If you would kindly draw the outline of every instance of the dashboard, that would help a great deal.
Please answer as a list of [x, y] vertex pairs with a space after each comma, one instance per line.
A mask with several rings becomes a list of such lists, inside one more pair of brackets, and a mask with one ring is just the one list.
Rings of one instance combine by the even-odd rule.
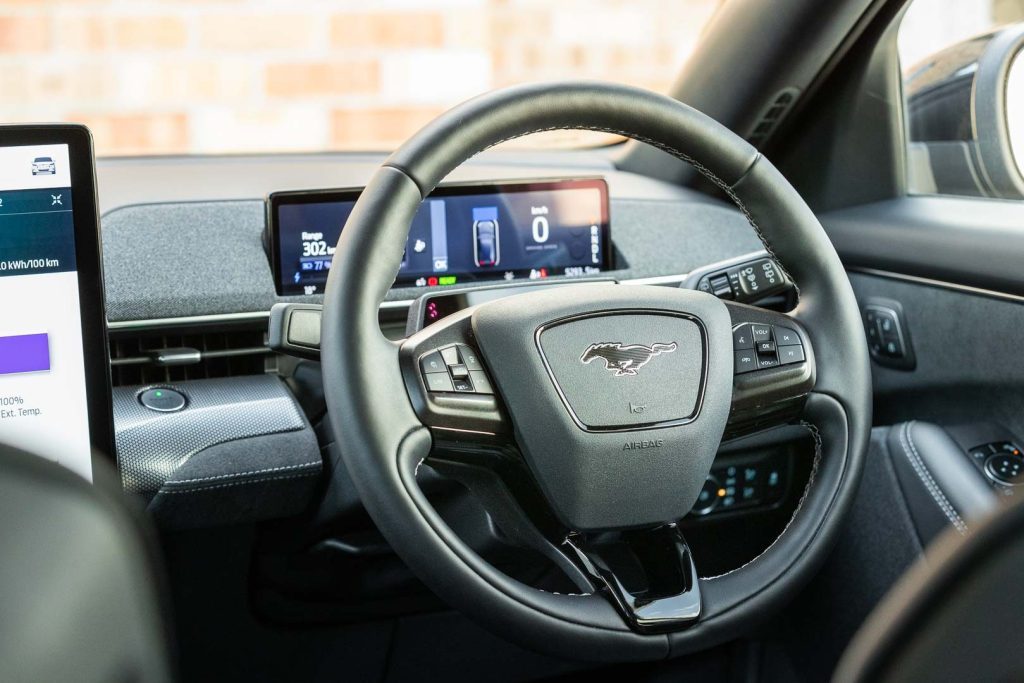
[[[330, 155], [99, 160], [97, 168], [101, 192], [103, 244], [108, 316], [114, 328], [149, 326], [154, 321], [186, 321], [197, 318], [264, 318], [276, 302], [321, 302], [322, 294], [279, 294], [263, 237], [267, 230], [267, 195], [290, 187], [316, 187], [329, 178], [344, 186], [361, 186], [385, 156], [379, 155], [334, 154]], [[617, 170], [603, 152], [530, 153], [492, 152], [478, 156], [454, 173], [450, 182], [518, 182], [537, 178], [600, 177], [607, 182], [611, 265], [597, 276], [622, 281], [683, 280], [687, 273], [703, 266], [760, 250], [762, 245], [740, 212], [730, 205], [668, 183]], [[453, 289], [444, 285], [420, 287], [399, 281], [386, 297], [389, 311], [401, 304], [402, 320], [410, 302], [426, 292]], [[549, 279], [552, 284], [569, 278], [554, 273]], [[468, 282], [469, 288], [492, 283]]]
[[[96, 168], [101, 191], [103, 252], [113, 380], [114, 428], [118, 462], [124, 487], [143, 496], [159, 526], [169, 529], [248, 522], [297, 514], [314, 498], [323, 461], [313, 415], [322, 415], [319, 366], [304, 361], [319, 358], [319, 308], [330, 252], [357, 195], [351, 190], [307, 190], [330, 179], [340, 186], [361, 187], [384, 156], [334, 154], [330, 155], [99, 160]], [[403, 270], [379, 310], [383, 334], [396, 340], [458, 309], [523, 288], [557, 287], [564, 283], [609, 282], [718, 289], [724, 279], [737, 300], [744, 300], [744, 271], [762, 272], [763, 246], [742, 214], [729, 204], [678, 186], [617, 170], [605, 152], [517, 153], [488, 152], [464, 165], [418, 210], [418, 230], [406, 245]], [[438, 267], [436, 229], [443, 220], [448, 270]], [[288, 476], [265, 482], [252, 474], [259, 471], [288, 472]], [[196, 481], [217, 481], [217, 490], [194, 490]], [[733, 514], [727, 502], [711, 516]], [[587, 248], [573, 250], [574, 231]], [[478, 208], [493, 208], [491, 215], [473, 215]], [[493, 234], [497, 244], [480, 246]], [[526, 249], [549, 243], [556, 248]]]

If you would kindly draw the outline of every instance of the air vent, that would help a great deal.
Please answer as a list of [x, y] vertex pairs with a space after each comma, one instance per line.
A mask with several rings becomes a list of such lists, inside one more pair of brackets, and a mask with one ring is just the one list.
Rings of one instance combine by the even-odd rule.
[[748, 137], [749, 142], [757, 148], [768, 138], [796, 100], [799, 91], [795, 88], [788, 88], [779, 92], [768, 106], [762, 112]]
[[267, 348], [266, 322], [221, 328], [149, 329], [113, 330], [110, 341], [112, 381], [115, 386], [166, 383], [188, 380], [261, 374], [276, 371], [278, 357]]

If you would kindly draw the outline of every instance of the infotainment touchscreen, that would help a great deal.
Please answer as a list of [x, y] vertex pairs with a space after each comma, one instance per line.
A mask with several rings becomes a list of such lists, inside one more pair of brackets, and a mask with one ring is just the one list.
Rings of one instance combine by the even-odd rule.
[[85, 128], [66, 126], [0, 127], [0, 355], [0, 442], [58, 461], [86, 478], [93, 478], [93, 450], [110, 452], [109, 391], [91, 142]]
[[[561, 276], [579, 277], [595, 275], [611, 268], [612, 255], [609, 223], [607, 185], [601, 178], [490, 184], [456, 184], [439, 187], [423, 202], [412, 223], [396, 284], [402, 286], [442, 286], [482, 280], [516, 281]], [[270, 194], [268, 202], [269, 247], [279, 294], [285, 295], [323, 293], [338, 237], [355, 204], [360, 190], [284, 192]], [[347, 273], [345, 277], [359, 277], [359, 273]]]

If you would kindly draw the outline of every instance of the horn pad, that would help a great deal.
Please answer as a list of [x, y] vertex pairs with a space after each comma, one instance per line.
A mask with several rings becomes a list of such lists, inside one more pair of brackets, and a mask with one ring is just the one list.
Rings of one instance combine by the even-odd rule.
[[513, 423], [516, 439], [539, 485], [563, 523], [572, 530], [587, 531], [648, 526], [677, 520], [688, 513], [707, 477], [727, 422], [732, 394], [732, 341], [730, 315], [724, 304], [709, 294], [671, 288], [611, 285], [577, 285], [519, 295], [483, 304], [471, 315], [474, 334]]

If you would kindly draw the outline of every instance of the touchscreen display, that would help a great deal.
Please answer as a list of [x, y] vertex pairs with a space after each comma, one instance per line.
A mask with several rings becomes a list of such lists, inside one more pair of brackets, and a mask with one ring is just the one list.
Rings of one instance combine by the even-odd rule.
[[0, 354], [0, 442], [55, 460], [87, 478], [92, 478], [91, 442], [73, 210], [73, 192], [68, 144], [0, 147]]
[[[396, 284], [421, 287], [451, 285], [480, 280], [536, 280], [558, 275], [576, 277], [595, 275], [611, 267], [607, 187], [601, 178], [487, 185], [451, 185], [438, 188], [421, 205], [413, 221]], [[358, 198], [358, 191], [280, 193], [272, 194], [269, 203], [270, 245], [280, 294], [322, 294], [338, 237]], [[358, 277], [359, 273], [348, 273], [345, 277]]]

